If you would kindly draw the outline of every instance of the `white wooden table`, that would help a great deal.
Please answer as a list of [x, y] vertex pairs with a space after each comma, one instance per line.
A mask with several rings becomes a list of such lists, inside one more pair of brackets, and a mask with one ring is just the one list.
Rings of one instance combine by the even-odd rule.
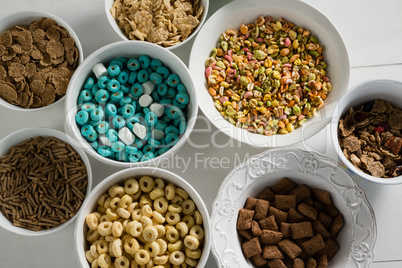
[[[402, 0], [341, 0], [335, 1], [305, 0], [328, 17], [338, 29], [345, 41], [349, 54], [351, 65], [351, 73], [350, 86], [365, 80], [382, 78], [402, 80]], [[200, 111], [194, 131], [190, 137], [192, 143], [187, 143], [172, 159], [161, 166], [177, 173], [190, 182], [203, 198], [210, 211], [218, 189], [225, 176], [236, 166], [253, 155], [265, 151], [242, 144], [230, 139], [210, 124]], [[0, 18], [12, 12], [23, 10], [43, 10], [61, 17], [74, 29], [81, 41], [86, 56], [102, 46], [120, 40], [109, 25], [106, 19], [102, 0], [14, 0], [10, 1], [0, 0]], [[74, 239], [73, 232], [74, 224], [70, 224], [60, 232], [42, 237], [24, 237], [12, 234], [0, 228], [0, 267], [12, 268], [17, 267], [65, 268], [78, 267], [73, 244]], [[402, 186], [382, 186], [356, 179], [365, 192], [374, 209], [378, 228], [378, 236], [372, 268], [402, 267]], [[48, 127], [64, 131], [64, 100], [45, 113], [32, 111], [28, 113], [14, 112], [0, 107], [0, 139], [14, 131], [26, 127], [35, 126]], [[295, 147], [307, 150], [314, 150], [335, 159], [336, 155], [330, 142], [328, 129], [324, 129], [316, 135]], [[119, 169], [103, 165], [91, 157], [91, 162], [94, 173], [94, 185]], [[192, 44], [192, 41], [179, 50], [173, 51], [187, 64]], [[230, 0], [211, 0], [209, 16]], [[218, 267], [211, 253], [207, 267]]]

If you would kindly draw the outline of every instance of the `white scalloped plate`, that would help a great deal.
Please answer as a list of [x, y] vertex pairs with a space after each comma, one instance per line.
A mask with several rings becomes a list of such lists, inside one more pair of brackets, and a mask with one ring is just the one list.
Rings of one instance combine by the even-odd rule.
[[369, 267], [374, 255], [374, 247], [377, 235], [376, 221], [373, 210], [366, 197], [364, 192], [356, 183], [350, 174], [346, 170], [333, 160], [313, 153], [295, 149], [273, 149], [253, 157], [233, 170], [224, 180], [215, 199], [211, 218], [212, 234], [212, 251], [220, 267], [230, 268], [241, 267], [252, 267], [251, 263], [244, 258], [236, 228], [238, 210], [242, 208], [247, 198], [257, 196], [265, 186], [269, 186], [274, 184], [285, 176], [299, 184], [304, 184], [330, 191], [335, 205], [344, 215], [345, 224], [337, 239], [341, 248], [335, 257], [329, 263], [329, 267]]

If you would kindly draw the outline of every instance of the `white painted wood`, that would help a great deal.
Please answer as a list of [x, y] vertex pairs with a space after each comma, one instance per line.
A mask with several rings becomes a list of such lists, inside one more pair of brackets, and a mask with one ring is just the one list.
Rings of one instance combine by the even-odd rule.
[[[329, 17], [344, 38], [352, 65], [350, 86], [368, 79], [389, 79], [402, 80], [402, 55], [399, 51], [402, 46], [402, 1], [388, 0], [340, 0], [336, 1], [304, 0]], [[222, 180], [234, 167], [253, 155], [263, 151], [230, 139], [212, 126], [204, 116], [200, 113], [193, 133], [185, 146], [172, 158], [159, 164], [159, 166], [173, 171], [188, 180], [204, 199], [209, 211]], [[99, 0], [42, 1], [16, 0], [0, 2], [0, 17], [19, 10], [43, 10], [59, 16], [72, 26], [80, 38], [86, 56], [104, 45], [120, 40], [106, 21], [103, 1]], [[78, 267], [73, 246], [74, 237], [73, 232], [74, 223], [60, 232], [40, 238], [21, 237], [0, 229], [0, 267], [58, 267], [62, 268]], [[381, 186], [359, 180], [358, 182], [365, 191], [375, 211], [378, 227], [378, 235], [373, 268], [391, 268], [402, 267], [402, 186]], [[32, 111], [28, 113], [12, 112], [0, 106], [0, 139], [10, 133], [23, 127], [36, 126], [50, 127], [64, 131], [64, 100], [45, 113]], [[332, 158], [336, 158], [327, 129], [323, 129], [320, 133], [294, 147], [309, 150], [315, 150]], [[95, 159], [90, 158], [94, 173], [94, 185], [119, 169], [103, 165]], [[192, 42], [174, 51], [187, 65]], [[211, 0], [209, 15], [225, 4], [230, 0]], [[212, 253], [206, 267], [217, 268]]]

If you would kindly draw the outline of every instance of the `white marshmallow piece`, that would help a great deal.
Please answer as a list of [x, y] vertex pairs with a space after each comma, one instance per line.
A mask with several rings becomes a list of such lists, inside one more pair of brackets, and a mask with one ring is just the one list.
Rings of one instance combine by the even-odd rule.
[[133, 143], [135, 139], [135, 137], [133, 133], [126, 127], [122, 127], [118, 132], [118, 136], [121, 141], [127, 145], [129, 145]]
[[93, 72], [98, 79], [102, 76], [108, 75], [107, 68], [101, 63], [97, 63], [92, 69]]
[[133, 127], [133, 133], [138, 137], [141, 139], [143, 139], [146, 135], [146, 130], [145, 126], [144, 126], [139, 123], [135, 123]]
[[143, 94], [139, 99], [139, 103], [142, 108], [147, 107], [151, 105], [153, 101], [153, 100], [151, 96], [147, 94]]
[[149, 108], [151, 112], [153, 112], [157, 117], [161, 117], [164, 113], [164, 106], [158, 103], [152, 103]]
[[146, 94], [151, 95], [155, 88], [155, 84], [154, 84], [149, 80], [147, 81], [146, 82], [142, 84], [143, 89], [143, 93]]
[[165, 136], [164, 131], [156, 129], [153, 129], [151, 133], [151, 137], [154, 139], [158, 140], [163, 138]]
[[110, 140], [105, 136], [107, 135], [101, 134], [103, 135], [99, 135], [99, 138], [102, 144], [106, 146], [110, 146], [109, 147], [112, 145], [112, 141], [111, 143]]

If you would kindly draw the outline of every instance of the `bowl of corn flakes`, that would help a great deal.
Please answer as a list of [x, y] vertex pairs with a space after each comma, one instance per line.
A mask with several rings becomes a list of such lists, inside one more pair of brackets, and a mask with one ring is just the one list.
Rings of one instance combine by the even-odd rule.
[[200, 0], [192, 1], [188, 0], [182, 1], [154, 1], [146, 0], [134, 1], [112, 0], [105, 0], [105, 9], [107, 18], [114, 31], [124, 40], [139, 40], [154, 43], [168, 49], [174, 49], [179, 47], [186, 43], [194, 37], [200, 29], [206, 19], [209, 5], [209, 0]]
[[311, 6], [301, 1], [271, 1], [257, 0], [251, 5], [246, 1], [234, 1], [221, 8], [208, 19], [196, 37], [190, 55], [189, 66], [196, 85], [200, 108], [209, 120], [222, 132], [235, 139], [255, 147], [270, 147], [285, 146], [299, 142], [311, 137], [325, 127], [329, 122], [334, 105], [347, 90], [350, 70], [348, 54], [342, 38], [336, 28], [326, 16]]
[[152, 167], [143, 167], [134, 169], [126, 169], [113, 174], [105, 179], [92, 190], [79, 215], [75, 227], [75, 248], [81, 267], [142, 267], [175, 267], [204, 267], [208, 258], [211, 244], [209, 213], [202, 199], [193, 187], [181, 177], [169, 171]]
[[83, 52], [80, 41], [74, 31], [67, 23], [57, 16], [41, 11], [23, 11], [8, 15], [0, 19], [0, 53], [2, 60], [0, 67], [0, 104], [7, 108], [19, 111], [28, 111], [44, 109], [61, 100], [65, 95], [71, 77], [77, 67], [83, 60]]

